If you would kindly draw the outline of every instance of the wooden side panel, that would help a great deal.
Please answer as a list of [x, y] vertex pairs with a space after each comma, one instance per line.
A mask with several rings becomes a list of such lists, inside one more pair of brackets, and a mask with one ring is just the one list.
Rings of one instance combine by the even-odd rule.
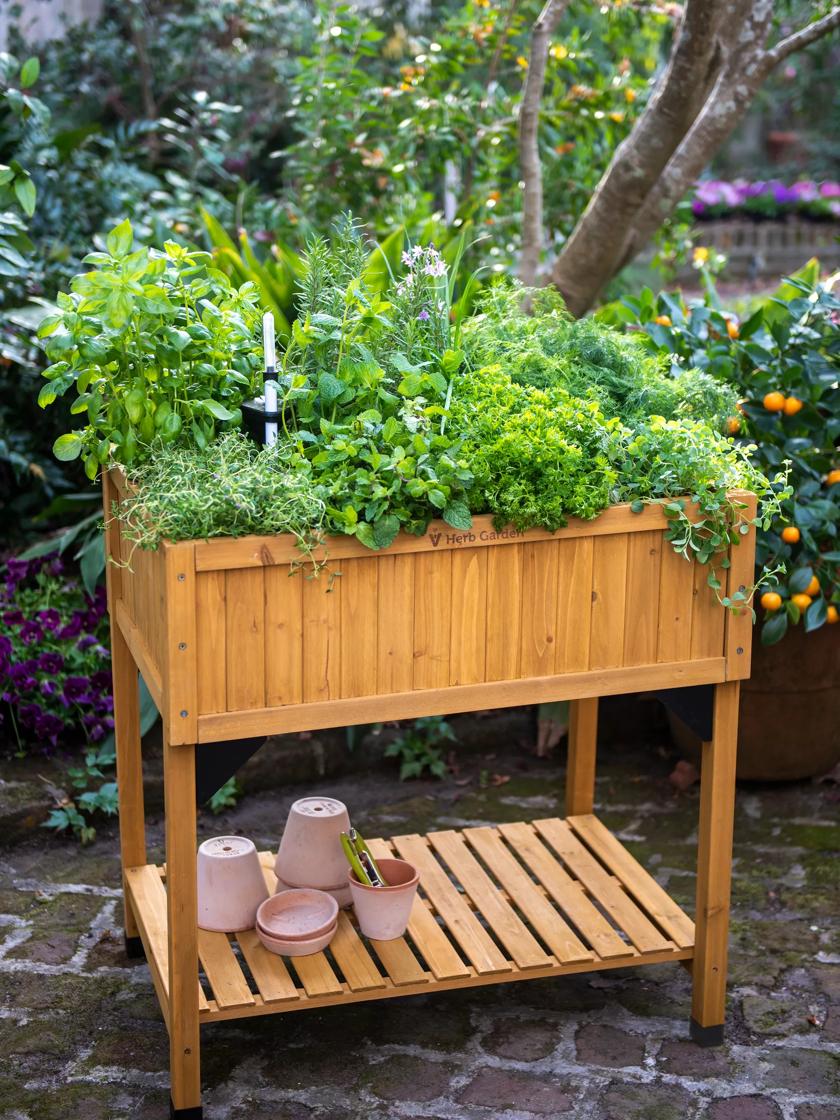
[[[713, 566], [694, 562], [693, 589], [692, 628], [690, 654], [692, 659], [720, 656], [724, 653], [724, 633], [726, 610], [718, 601], [715, 591], [709, 587], [707, 580]], [[722, 585], [721, 594], [726, 594], [727, 576], [726, 570], [717, 568], [717, 573]]]
[[587, 670], [589, 661], [591, 624], [591, 593], [593, 574], [593, 538], [577, 538], [558, 542], [558, 593], [556, 635], [555, 674]]
[[341, 590], [341, 624], [340, 693], [343, 698], [375, 695], [377, 691], [378, 625], [378, 558], [342, 561]]
[[450, 639], [452, 551], [415, 555], [414, 608], [415, 613], [414, 634], [414, 666], [413, 683], [414, 689], [439, 688], [449, 685], [450, 661]]
[[642, 532], [628, 535], [627, 567], [623, 665], [651, 664], [656, 661], [659, 604], [660, 570], [662, 545], [662, 534], [657, 532]]
[[555, 668], [555, 647], [557, 616], [559, 542], [550, 541], [523, 545], [523, 566], [521, 588], [521, 643], [520, 674], [525, 677], [541, 677], [553, 675]]
[[162, 570], [158, 584], [150, 586], [150, 590], [165, 595], [165, 624], [163, 628], [164, 638], [161, 644], [164, 694], [163, 726], [170, 744], [196, 744], [198, 733], [196, 591], [196, 577], [193, 542], [181, 542], [163, 547], [160, 553]]
[[485, 679], [489, 681], [517, 679], [519, 675], [521, 636], [520, 584], [523, 565], [522, 547], [518, 545], [487, 549], [487, 587], [486, 660]]
[[487, 548], [455, 550], [452, 555], [452, 603], [450, 644], [451, 648], [449, 683], [453, 685], [477, 683], [486, 679], [487, 571]]
[[265, 569], [265, 702], [268, 707], [302, 703], [303, 698], [302, 675], [303, 623], [303, 588], [306, 578], [302, 571], [283, 567]]
[[414, 630], [414, 559], [412, 555], [398, 556], [386, 555], [379, 558], [378, 598], [377, 673], [377, 692], [387, 694], [411, 691], [413, 686]]
[[264, 702], [265, 690], [264, 575], [261, 569], [228, 571], [226, 575], [225, 614], [227, 633], [226, 666], [226, 691], [228, 712], [261, 706]]
[[340, 694], [340, 666], [341, 658], [340, 637], [342, 577], [336, 574], [332, 577], [323, 569], [317, 577], [303, 581], [303, 653], [302, 682], [304, 703], [339, 699]]
[[203, 714], [226, 711], [226, 578], [225, 573], [216, 571], [196, 574], [196, 625], [198, 696], [199, 712]]
[[[725, 639], [728, 679], [742, 679], [749, 676], [753, 627], [750, 609], [748, 608], [737, 613], [728, 610], [725, 625]], [[754, 584], [756, 529], [752, 524], [747, 534], [741, 536], [740, 543], [730, 549], [731, 566], [728, 575], [728, 585], [730, 596], [741, 590], [748, 593]], [[745, 494], [739, 496], [746, 508], [741, 515], [748, 521], [755, 517], [757, 503], [755, 495]]]
[[661, 550], [658, 624], [656, 662], [671, 662], [688, 660], [691, 654], [691, 639], [694, 565], [675, 551], [671, 543], [662, 536]]
[[622, 665], [624, 645], [628, 535], [603, 536], [593, 542], [593, 570], [590, 656], [589, 668], [595, 669], [616, 667]]

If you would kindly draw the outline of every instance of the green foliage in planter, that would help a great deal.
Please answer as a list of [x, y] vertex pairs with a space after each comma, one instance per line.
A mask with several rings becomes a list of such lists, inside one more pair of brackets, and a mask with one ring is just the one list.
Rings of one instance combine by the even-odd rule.
[[86, 426], [58, 438], [53, 449], [61, 461], [82, 457], [88, 476], [93, 479], [101, 466], [113, 460], [129, 466], [146, 458], [153, 442], [205, 446], [219, 430], [241, 424], [240, 404], [252, 390], [261, 362], [255, 340], [259, 315], [256, 290], [251, 286], [233, 287], [227, 277], [212, 267], [209, 253], [190, 252], [169, 241], [164, 252], [142, 248], [134, 251], [132, 229], [127, 219], [108, 234], [107, 251], [91, 253], [85, 260], [95, 268], [74, 278], [70, 293], [58, 295], [59, 313], [47, 317], [38, 329], [51, 364], [44, 372], [47, 383], [40, 392], [39, 403], [46, 408], [73, 386], [79, 394], [70, 411], [86, 418]]
[[462, 454], [476, 477], [469, 501], [474, 512], [494, 512], [499, 526], [510, 523], [520, 529], [539, 526], [554, 530], [566, 524], [569, 516], [592, 518], [609, 504], [611, 488], [617, 479], [613, 463], [619, 451], [620, 424], [606, 421], [596, 401], [576, 399], [559, 387], [540, 389], [516, 383], [498, 364], [465, 374], [458, 382], [452, 401], [452, 428], [463, 440]]
[[722, 429], [735, 407], [737, 392], [698, 368], [670, 370], [667, 362], [651, 352], [637, 339], [614, 330], [593, 319], [573, 320], [566, 310], [561, 295], [551, 288], [528, 293], [531, 314], [526, 313], [526, 293], [513, 284], [501, 283], [492, 286], [482, 298], [479, 313], [466, 323], [465, 335], [473, 362], [498, 362], [516, 383], [543, 389], [559, 387], [575, 397], [596, 400], [605, 415], [627, 421], [658, 415], [666, 418], [687, 417], [714, 423]]
[[142, 547], [155, 549], [163, 539], [175, 541], [225, 536], [290, 533], [296, 536], [305, 552], [324, 521], [324, 505], [313, 488], [307, 467], [289, 445], [281, 442], [271, 447], [259, 447], [239, 432], [227, 432], [204, 448], [160, 446], [150, 458], [130, 470], [134, 490], [123, 503], [122, 514], [127, 521], [129, 537]]
[[352, 534], [371, 549], [387, 547], [399, 531], [422, 532], [434, 516], [442, 516], [455, 527], [467, 528], [470, 522], [465, 496], [473, 475], [443, 423], [449, 393], [465, 355], [458, 349], [459, 321], [451, 322], [453, 283], [447, 278], [447, 265], [436, 248], [415, 246], [403, 254], [404, 273], [399, 282], [387, 271], [388, 282], [381, 291], [381, 269], [375, 272], [366, 246], [352, 222], [344, 220], [332, 242], [314, 241], [308, 248], [297, 317], [277, 375], [283, 433], [307, 465], [314, 485], [327, 504], [327, 526], [331, 531]]
[[[819, 283], [818, 262], [810, 262], [801, 272], [785, 281], [774, 295], [757, 300], [743, 317], [724, 309], [710, 276], [706, 275], [706, 297], [685, 302], [679, 295], [643, 291], [639, 298], [627, 298], [602, 310], [601, 317], [638, 333], [650, 351], [664, 357], [675, 371], [697, 366], [721, 382], [733, 387], [742, 399], [730, 420], [737, 447], [750, 447], [753, 465], [770, 477], [790, 463], [790, 492], [783, 495], [780, 513], [762, 526], [758, 539], [757, 562], [760, 569], [787, 568], [787, 577], [777, 575], [768, 585], [783, 597], [782, 609], [764, 612], [761, 638], [767, 645], [779, 640], [790, 626], [802, 621], [806, 630], [817, 629], [830, 619], [829, 605], [840, 603], [840, 483], [830, 483], [831, 472], [840, 466], [837, 446], [840, 439], [840, 332], [837, 321], [840, 302], [827, 286]], [[805, 593], [815, 576], [819, 587], [803, 610], [791, 597]], [[780, 411], [766, 408], [763, 400], [770, 393], [780, 393], [784, 403]], [[786, 524], [799, 530], [800, 540], [787, 543], [781, 535]]]

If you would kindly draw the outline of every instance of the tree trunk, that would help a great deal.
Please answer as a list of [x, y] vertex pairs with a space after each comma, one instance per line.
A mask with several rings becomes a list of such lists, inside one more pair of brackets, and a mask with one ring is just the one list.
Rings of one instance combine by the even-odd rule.
[[593, 303], [606, 283], [647, 244], [742, 118], [767, 75], [782, 59], [840, 26], [840, 6], [768, 49], [764, 46], [772, 21], [774, 0], [687, 0], [682, 24], [665, 73], [656, 92], [628, 138], [620, 145], [550, 274], [574, 315], [583, 314]]

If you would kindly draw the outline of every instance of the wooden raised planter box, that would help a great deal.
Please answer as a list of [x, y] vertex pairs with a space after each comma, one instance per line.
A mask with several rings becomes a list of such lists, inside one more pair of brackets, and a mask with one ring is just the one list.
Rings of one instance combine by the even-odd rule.
[[[558, 532], [494, 530], [491, 517], [476, 517], [469, 533], [435, 522], [422, 537], [400, 535], [389, 549], [373, 554], [349, 536], [328, 539], [328, 567], [313, 579], [291, 537], [256, 537], [164, 544], [155, 553], [134, 549], [112, 517], [108, 526], [109, 571], [127, 939], [141, 937], [171, 1038], [173, 1114], [200, 1116], [198, 1028], [201, 1022], [673, 959], [693, 966], [692, 1036], [701, 1042], [721, 1041], [724, 1007], [738, 682], [749, 674], [752, 622], [723, 609], [706, 583], [708, 569], [678, 557], [664, 537], [666, 521], [659, 505], [637, 514], [617, 505], [590, 522], [576, 521]], [[327, 952], [289, 961], [262, 950], [253, 931], [231, 937], [196, 930], [195, 745], [279, 733], [562, 699], [572, 702], [565, 818], [374, 841], [379, 854], [395, 851], [419, 866], [422, 885], [407, 936], [393, 943], [367, 942], [346, 912]], [[714, 684], [714, 732], [703, 750], [696, 926], [593, 815], [597, 698], [603, 695]], [[165, 742], [167, 874], [146, 862], [137, 702], [138, 667], [163, 716]], [[751, 531], [733, 551], [724, 581], [731, 592], [752, 583], [755, 538]], [[123, 493], [122, 475], [112, 470], [105, 483], [106, 511]], [[273, 889], [269, 854], [265, 874]]]

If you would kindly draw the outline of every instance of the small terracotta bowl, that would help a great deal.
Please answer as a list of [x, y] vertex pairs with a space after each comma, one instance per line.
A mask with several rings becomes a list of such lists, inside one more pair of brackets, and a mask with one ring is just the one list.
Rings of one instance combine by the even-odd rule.
[[258, 925], [256, 929], [257, 935], [261, 943], [268, 951], [281, 956], [295, 957], [309, 955], [322, 951], [330, 943], [337, 929], [337, 920], [327, 931], [316, 937], [302, 940], [287, 940], [270, 937]]
[[256, 917], [256, 928], [270, 938], [287, 942], [311, 940], [336, 927], [339, 905], [332, 895], [316, 889], [301, 888], [283, 891], [268, 898], [259, 907]]

